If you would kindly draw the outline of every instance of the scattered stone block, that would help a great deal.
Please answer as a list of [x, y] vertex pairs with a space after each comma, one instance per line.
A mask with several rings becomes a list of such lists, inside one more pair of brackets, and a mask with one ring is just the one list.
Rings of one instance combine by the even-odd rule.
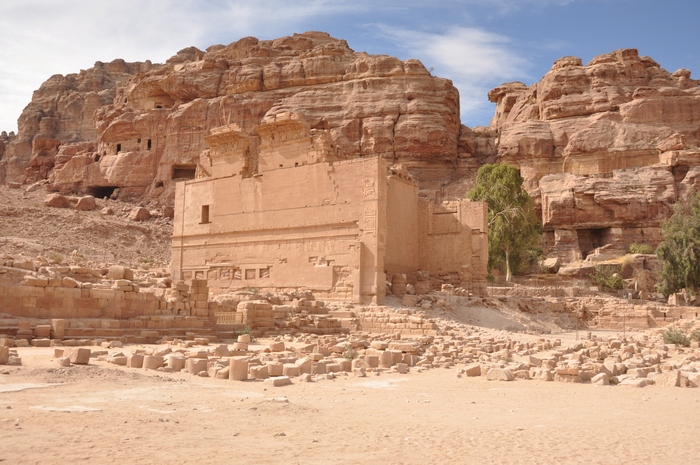
[[269, 377], [267, 365], [260, 365], [256, 366], [250, 366], [249, 371], [250, 376], [256, 379], [261, 380], [265, 379]]
[[481, 376], [481, 366], [478, 364], [472, 364], [467, 366], [466, 366], [464, 370], [464, 374], [468, 377], [472, 377]]
[[127, 367], [134, 368], [142, 368], [143, 364], [144, 356], [141, 354], [131, 354], [127, 356]]
[[303, 374], [310, 374], [312, 370], [312, 365], [313, 363], [311, 359], [306, 357], [305, 357], [298, 359], [295, 363], [299, 368], [300, 373]]
[[127, 362], [127, 357], [123, 355], [118, 355], [120, 356], [112, 356], [106, 359], [110, 363], [112, 363], [121, 366], [126, 366]]
[[278, 341], [280, 342], [272, 342], [269, 344], [269, 348], [270, 352], [281, 352], [285, 350], [285, 345], [283, 341]]
[[34, 330], [34, 337], [39, 338], [50, 338], [52, 329], [52, 325], [37, 325]]
[[601, 385], [606, 386], [610, 384], [608, 374], [604, 373], [600, 373], [596, 375], [591, 379], [591, 383], [594, 385]]
[[366, 364], [367, 362], [368, 367], [373, 368], [378, 368], [379, 366], [379, 356], [377, 355], [366, 355], [365, 358]]
[[60, 357], [56, 359], [60, 367], [67, 367], [71, 365], [71, 362], [70, 357]]
[[393, 364], [393, 356], [392, 352], [388, 351], [383, 351], [379, 356], [379, 367], [384, 368], [390, 368]]
[[279, 377], [275, 377], [267, 378], [264, 382], [273, 386], [278, 387], [282, 386], [291, 385], [292, 383], [291, 379], [289, 377], [285, 376], [281, 376]]
[[619, 385], [622, 386], [640, 387], [644, 387], [647, 386], [647, 382], [645, 379], [635, 378], [626, 378], [620, 382]]
[[91, 352], [90, 348], [72, 348], [69, 355], [71, 363], [85, 365], [89, 363]]
[[146, 369], [156, 370], [162, 367], [164, 363], [164, 356], [146, 355], [143, 359], [143, 368]]
[[352, 360], [348, 359], [343, 359], [345, 360], [339, 360], [338, 363], [340, 367], [340, 371], [345, 372], [351, 372], [352, 370]]
[[51, 340], [47, 338], [34, 338], [30, 344], [34, 347], [50, 347], [51, 343]]
[[296, 364], [290, 363], [286, 363], [284, 364], [283, 365], [283, 376], [291, 377], [295, 377], [300, 375], [300, 368]]
[[237, 337], [237, 342], [249, 344], [251, 341], [250, 335], [248, 334], [242, 334]]
[[8, 364], [9, 358], [9, 348], [5, 346], [0, 346], [0, 365], [4, 365]]
[[282, 376], [283, 374], [283, 364], [279, 362], [269, 361], [267, 364], [269, 376]]
[[492, 380], [507, 381], [513, 381], [515, 377], [513, 373], [510, 369], [492, 368], [487, 372], [487, 380], [492, 381]]

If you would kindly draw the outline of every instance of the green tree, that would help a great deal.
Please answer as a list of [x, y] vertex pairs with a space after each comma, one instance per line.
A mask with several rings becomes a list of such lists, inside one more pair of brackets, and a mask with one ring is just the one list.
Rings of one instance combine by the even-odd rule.
[[657, 249], [657, 255], [663, 262], [663, 266], [659, 288], [662, 293], [667, 296], [681, 289], [686, 288], [690, 294], [696, 295], [700, 286], [700, 195], [696, 193], [686, 202], [680, 202], [675, 205], [673, 215], [662, 224], [662, 228], [664, 240]]
[[533, 200], [522, 187], [523, 180], [517, 167], [506, 164], [487, 164], [478, 169], [476, 184], [466, 195], [471, 200], [484, 201], [488, 206], [489, 270], [504, 263], [506, 272], [506, 281], [511, 282], [513, 272], [519, 271], [522, 265], [541, 254], [541, 223], [535, 212]]

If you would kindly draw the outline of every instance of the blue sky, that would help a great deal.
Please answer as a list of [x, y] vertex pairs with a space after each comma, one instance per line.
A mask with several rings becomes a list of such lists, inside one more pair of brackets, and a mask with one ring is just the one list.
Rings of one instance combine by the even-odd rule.
[[436, 1], [354, 0], [98, 0], [3, 0], [0, 21], [0, 130], [16, 131], [16, 120], [36, 89], [51, 75], [74, 73], [92, 66], [97, 61], [125, 60], [162, 62], [190, 44], [203, 49], [215, 43], [227, 44], [246, 36], [270, 39], [316, 29], [346, 40], [354, 50], [419, 59], [438, 76], [451, 79], [460, 91], [462, 122], [470, 127], [488, 124], [495, 108], [486, 97], [488, 91], [504, 82], [518, 80], [532, 85], [546, 73], [557, 58], [569, 55], [581, 57], [585, 63], [595, 56], [621, 48], [637, 48], [641, 55], [648, 55], [670, 72], [683, 68], [691, 69], [694, 78], [700, 78], [700, 26], [700, 3], [696, 0], [451, 0]]

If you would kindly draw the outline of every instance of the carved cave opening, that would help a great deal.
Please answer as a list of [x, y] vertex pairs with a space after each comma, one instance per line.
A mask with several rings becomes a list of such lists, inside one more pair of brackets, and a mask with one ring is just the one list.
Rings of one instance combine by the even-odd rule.
[[577, 232], [579, 245], [582, 255], [582, 259], [584, 259], [591, 253], [595, 251], [595, 249], [602, 247], [612, 242], [611, 233], [611, 228], [598, 228], [594, 229], [579, 229]]
[[184, 179], [188, 180], [195, 179], [196, 165], [192, 164], [177, 164], [173, 166], [172, 176], [171, 179]]
[[86, 192], [96, 198], [109, 198], [113, 195], [115, 190], [118, 189], [118, 186], [94, 186], [86, 188]]

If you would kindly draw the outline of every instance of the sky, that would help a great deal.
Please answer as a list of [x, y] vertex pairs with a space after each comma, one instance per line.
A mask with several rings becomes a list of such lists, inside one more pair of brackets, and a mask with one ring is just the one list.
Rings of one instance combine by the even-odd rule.
[[460, 92], [462, 123], [470, 127], [488, 125], [496, 107], [486, 99], [489, 90], [507, 81], [521, 81], [528, 85], [537, 82], [560, 56], [578, 56], [586, 63], [595, 56], [621, 48], [635, 48], [671, 72], [684, 67], [700, 79], [700, 0], [446, 0], [438, 1], [390, 0], [3, 0], [0, 15], [0, 131], [17, 131], [17, 120], [39, 85], [54, 74], [68, 74], [92, 67], [95, 61], [109, 62], [116, 58], [161, 63], [184, 48], [193, 45], [203, 50], [213, 44], [228, 44], [248, 35], [269, 40], [311, 30], [327, 32], [338, 39], [345, 39], [353, 50], [421, 60], [433, 75], [451, 79]]

